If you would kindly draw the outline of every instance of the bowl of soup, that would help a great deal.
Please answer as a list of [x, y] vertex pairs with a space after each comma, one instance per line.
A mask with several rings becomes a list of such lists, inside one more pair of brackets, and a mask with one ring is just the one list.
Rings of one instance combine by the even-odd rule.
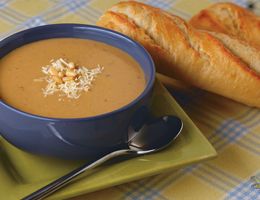
[[119, 33], [95, 26], [76, 24], [57, 24], [37, 27], [22, 31], [8, 37], [0, 42], [0, 133], [3, 138], [22, 150], [38, 154], [69, 159], [82, 159], [92, 157], [118, 149], [123, 147], [129, 138], [128, 131], [129, 127], [141, 122], [149, 105], [155, 77], [155, 71], [153, 61], [145, 49], [133, 40]]

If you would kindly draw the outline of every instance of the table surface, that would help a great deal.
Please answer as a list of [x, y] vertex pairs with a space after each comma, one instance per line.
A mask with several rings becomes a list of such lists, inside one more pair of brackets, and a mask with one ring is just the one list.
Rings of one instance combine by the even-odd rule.
[[[157, 199], [161, 200], [172, 199], [183, 199], [187, 200], [192, 199], [229, 199], [260, 199], [260, 110], [255, 108], [251, 108], [232, 101], [219, 96], [196, 89], [186, 88], [173, 88], [171, 90], [173, 95], [184, 109], [213, 145], [218, 152], [218, 157], [213, 160], [198, 164], [193, 165], [185, 168], [133, 182], [96, 192], [73, 198], [73, 200], [94, 199], [100, 200], [129, 199], [139, 200], [148, 199]], [[100, 15], [108, 8], [118, 1], [118, 0], [45, 0], [0, 0], [0, 37], [3, 38], [8, 35], [23, 29], [44, 24], [59, 23], [73, 23], [94, 24]], [[211, 3], [217, 1], [203, 0], [144, 0], [144, 2], [157, 7], [160, 7], [186, 19], [189, 19], [194, 14]], [[236, 0], [235, 2], [243, 6], [247, 3], [245, 0]]]

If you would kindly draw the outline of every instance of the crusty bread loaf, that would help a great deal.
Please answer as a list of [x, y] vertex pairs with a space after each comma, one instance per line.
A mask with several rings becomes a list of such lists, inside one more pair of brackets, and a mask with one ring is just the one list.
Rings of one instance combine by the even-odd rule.
[[[260, 61], [260, 55], [256, 49], [236, 39], [222, 34], [210, 33], [203, 31], [199, 31], [195, 29], [180, 18], [158, 9], [141, 3], [131, 1], [129, 2], [122, 2], [115, 5], [100, 18], [97, 24], [104, 27], [118, 31], [131, 37], [141, 43], [151, 54], [156, 64], [157, 71], [201, 88], [230, 98], [248, 105], [255, 106], [260, 108], [260, 75], [259, 66], [253, 63], [254, 58], [258, 64]], [[234, 44], [241, 47], [235, 50]]]
[[260, 47], [260, 18], [251, 12], [237, 5], [230, 3], [215, 3], [209, 7], [199, 12], [198, 14], [191, 18], [190, 23], [196, 28], [210, 31], [223, 33], [234, 36], [238, 37], [238, 38], [248, 42], [252, 45], [256, 45]]

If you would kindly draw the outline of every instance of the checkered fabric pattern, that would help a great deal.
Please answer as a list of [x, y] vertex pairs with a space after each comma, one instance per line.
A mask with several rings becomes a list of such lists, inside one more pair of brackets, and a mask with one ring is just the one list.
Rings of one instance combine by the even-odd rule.
[[[246, 199], [255, 200], [260, 199], [260, 175], [259, 171], [260, 165], [260, 113], [259, 109], [250, 108], [216, 95], [212, 94], [196, 89], [187, 89], [175, 91], [173, 88], [172, 93], [185, 110], [214, 146], [219, 154], [218, 158], [204, 163], [194, 165], [178, 170], [111, 188], [74, 198], [74, 200], [93, 199], [101, 200], [105, 199], [112, 200], [116, 199], [135, 200], [169, 200], [176, 199], [193, 200], [212, 199], [241, 200]], [[93, 24], [104, 11], [119, 0], [18, 0], [0, 0], [0, 38], [4, 38], [8, 35], [23, 29], [45, 24], [60, 23], [74, 23]], [[218, 0], [144, 0], [144, 2], [154, 6], [162, 8], [182, 17], [188, 19], [199, 10]], [[249, 1], [243, 0], [234, 1], [241, 6], [247, 6]]]

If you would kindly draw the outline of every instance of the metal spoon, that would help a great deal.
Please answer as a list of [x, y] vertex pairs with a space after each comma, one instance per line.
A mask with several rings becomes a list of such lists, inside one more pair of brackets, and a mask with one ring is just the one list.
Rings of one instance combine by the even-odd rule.
[[92, 162], [86, 164], [74, 170], [31, 194], [23, 198], [23, 200], [37, 200], [42, 199], [48, 196], [54, 192], [58, 190], [69, 183], [76, 177], [90, 169], [91, 169], [101, 164], [110, 159], [123, 155], [134, 155], [134, 156], [147, 154], [149, 153], [156, 152], [165, 148], [179, 135], [182, 129], [183, 125], [182, 121], [178, 117], [172, 116], [165, 116], [160, 118], [154, 119], [149, 122], [145, 123], [137, 132], [130, 126], [128, 132], [132, 137], [126, 145], [126, 148], [109, 153], [99, 158]]

